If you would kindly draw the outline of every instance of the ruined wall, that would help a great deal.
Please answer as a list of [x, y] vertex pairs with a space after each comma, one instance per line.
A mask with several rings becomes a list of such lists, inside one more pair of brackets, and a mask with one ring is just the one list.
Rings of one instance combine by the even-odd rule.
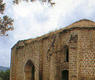
[[[43, 57], [43, 80], [62, 80], [62, 71], [66, 70], [69, 71], [68, 78], [69, 76], [69, 80], [73, 80], [73, 79], [77, 80], [78, 78], [78, 71], [77, 73], [78, 69], [77, 64], [78, 64], [77, 59], [78, 61], [77, 56], [77, 44], [78, 36], [77, 36], [79, 31], [75, 30], [71, 31], [64, 32], [64, 31], [59, 33], [55, 35], [50, 36], [50, 37], [43, 40], [43, 49], [42, 47], [43, 53], [42, 51]], [[67, 46], [68, 46], [69, 52], [69, 60], [67, 63], [65, 60], [65, 52], [63, 51], [65, 51], [64, 47]]]
[[[30, 60], [31, 60], [35, 68], [35, 80], [62, 80], [62, 73], [64, 70], [68, 71], [68, 76], [69, 80], [95, 80], [95, 35], [94, 37], [95, 32], [95, 28], [91, 27], [90, 28], [81, 26], [83, 27], [77, 27], [69, 28], [54, 32], [55, 33], [50, 33], [41, 37], [34, 39], [30, 40], [20, 41], [12, 48], [11, 68], [11, 80], [25, 80], [25, 65], [29, 59]], [[66, 62], [66, 48], [68, 48], [68, 59]], [[80, 23], [82, 24], [86, 23], [84, 22], [85, 23]], [[79, 26], [79, 23], [78, 24]]]
[[[39, 63], [40, 59], [39, 57], [41, 57], [39, 55], [40, 51], [38, 45], [38, 44], [41, 45], [38, 43], [34, 43], [36, 44], [32, 43], [30, 45], [26, 45], [22, 43], [19, 44], [18, 42], [19, 45], [14, 48], [17, 50], [14, 51], [13, 49], [12, 55], [13, 53], [13, 57], [11, 61], [13, 61], [11, 64], [11, 80], [24, 80], [25, 78], [25, 72], [24, 71], [25, 65], [29, 59], [30, 60], [31, 60], [35, 67], [35, 80], [39, 80], [39, 75], [40, 61]], [[13, 74], [14, 71], [14, 76]]]
[[[12, 64], [12, 68], [15, 67], [15, 75], [16, 77], [13, 79], [12, 79], [14, 76], [12, 75], [11, 74], [11, 80], [26, 80], [25, 79], [25, 74], [24, 69], [25, 65], [28, 60], [31, 60], [36, 68], [35, 79], [36, 80], [59, 80], [59, 79], [61, 80], [62, 76], [62, 71], [64, 70], [68, 70], [69, 72], [69, 77], [70, 79], [68, 80], [71, 80], [71, 76], [74, 74], [76, 74], [75, 71], [77, 67], [76, 66], [76, 49], [72, 50], [70, 47], [70, 44], [73, 45], [73, 44], [74, 43], [70, 43], [70, 42], [71, 34], [77, 31], [70, 31], [66, 32], [62, 32], [58, 34], [54, 34], [48, 37], [46, 37], [43, 39], [38, 41], [34, 41], [27, 45], [25, 42], [19, 42], [15, 49], [15, 52], [14, 49], [12, 54], [15, 54], [15, 58], [12, 59], [17, 59], [12, 61], [16, 61], [16, 62]], [[69, 62], [67, 62], [65, 61], [64, 46], [68, 46], [69, 50]], [[75, 47], [76, 47], [76, 44], [74, 44]], [[69, 68], [70, 66], [70, 70]], [[15, 63], [15, 66], [14, 65]], [[13, 73], [13, 70], [12, 71]]]

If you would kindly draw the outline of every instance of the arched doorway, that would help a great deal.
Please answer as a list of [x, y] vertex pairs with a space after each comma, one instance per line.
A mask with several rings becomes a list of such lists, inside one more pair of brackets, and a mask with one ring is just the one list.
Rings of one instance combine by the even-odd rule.
[[35, 68], [31, 60], [28, 60], [26, 64], [25, 65], [25, 80], [35, 80]]
[[68, 70], [64, 70], [63, 72], [62, 70], [62, 79], [60, 80], [69, 80], [68, 76], [69, 78], [68, 74]]

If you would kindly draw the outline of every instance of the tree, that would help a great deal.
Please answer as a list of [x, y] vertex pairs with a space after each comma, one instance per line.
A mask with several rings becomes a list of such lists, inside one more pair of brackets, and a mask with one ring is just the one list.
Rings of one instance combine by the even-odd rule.
[[0, 80], [4, 80], [1, 78], [0, 76]]
[[10, 78], [10, 70], [5, 70], [7, 71], [0, 71], [0, 80], [9, 80]]
[[[44, 3], [44, 2], [48, 3], [47, 2], [52, 6], [56, 5], [54, 4], [56, 3], [51, 1], [53, 0], [38, 0]], [[13, 0], [13, 3], [18, 4], [21, 2], [18, 0]], [[33, 2], [37, 0], [21, 0], [24, 1], [29, 2], [29, 1]]]
[[[0, 16], [0, 35], [6, 35], [6, 32], [10, 30], [13, 30], [13, 19], [12, 19], [6, 15], [2, 16], [4, 17]], [[5, 3], [3, 3], [3, 0], [0, 0], [0, 14], [4, 14], [5, 7]], [[8, 35], [8, 34], [7, 33], [7, 35]]]

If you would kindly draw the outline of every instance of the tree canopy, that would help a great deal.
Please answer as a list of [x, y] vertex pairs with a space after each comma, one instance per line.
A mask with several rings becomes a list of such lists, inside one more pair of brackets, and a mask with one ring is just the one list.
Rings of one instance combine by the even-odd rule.
[[9, 80], [10, 78], [10, 70], [5, 70], [7, 71], [0, 71], [0, 80]]
[[4, 15], [5, 6], [6, 6], [4, 2], [3, 4], [3, 0], [0, 0], [0, 14], [5, 16], [2, 16], [4, 17], [0, 16], [0, 35], [9, 35], [5, 33], [8, 31], [11, 30], [15, 29], [13, 27], [13, 19], [9, 17], [7, 16], [9, 15]]

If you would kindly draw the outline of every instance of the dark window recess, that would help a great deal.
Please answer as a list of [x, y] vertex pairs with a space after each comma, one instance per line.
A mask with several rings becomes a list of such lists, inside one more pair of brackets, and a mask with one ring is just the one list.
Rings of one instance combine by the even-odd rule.
[[66, 46], [64, 47], [64, 51], [65, 55], [64, 53], [65, 57], [65, 62], [69, 62], [69, 50], [68, 46]]
[[42, 72], [40, 72], [39, 75], [39, 80], [42, 80]]
[[62, 76], [61, 80], [68, 80], [68, 76], [69, 78], [68, 74], [69, 76], [68, 70], [64, 70], [63, 72], [62, 70]]

